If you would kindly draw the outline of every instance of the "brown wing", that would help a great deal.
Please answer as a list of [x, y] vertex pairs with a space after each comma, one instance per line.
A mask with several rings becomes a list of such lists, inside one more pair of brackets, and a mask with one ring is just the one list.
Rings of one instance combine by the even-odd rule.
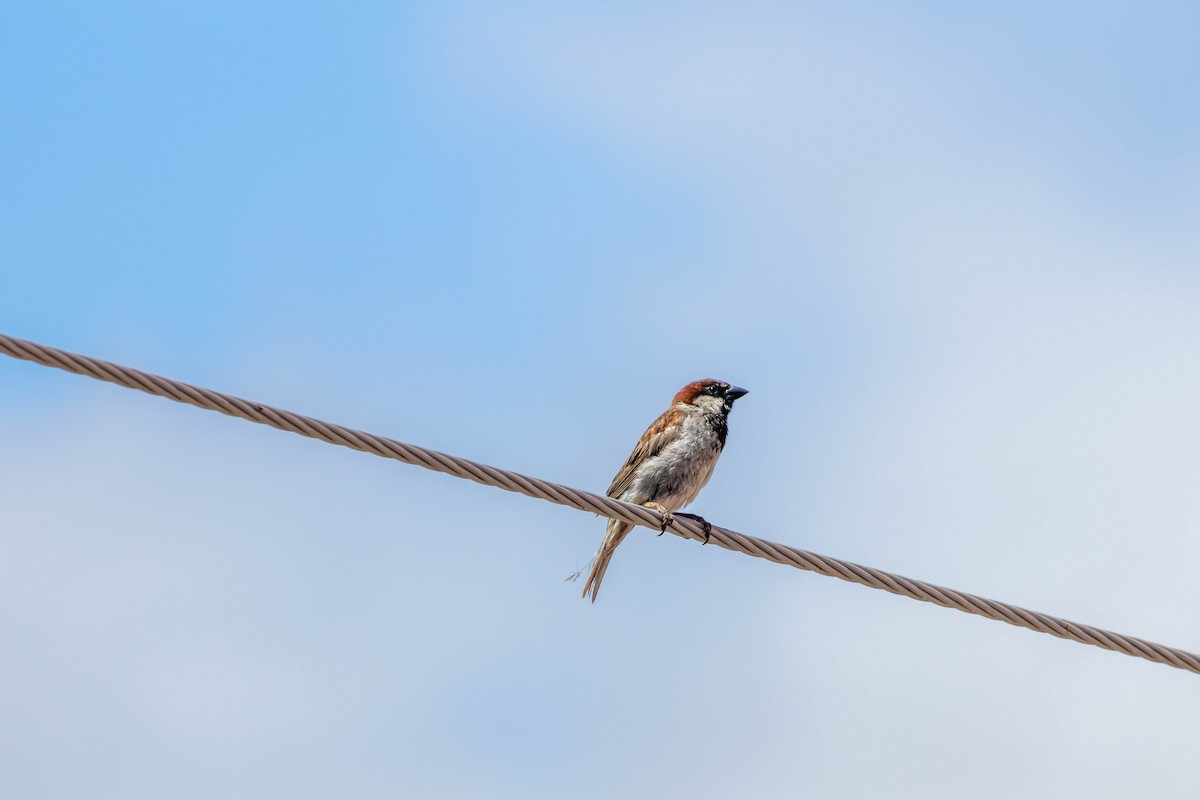
[[685, 415], [683, 411], [673, 406], [665, 412], [650, 425], [625, 463], [613, 480], [607, 492], [608, 497], [617, 498], [631, 486], [638, 469], [644, 461], [658, 454], [679, 436], [681, 431], [681, 423]]

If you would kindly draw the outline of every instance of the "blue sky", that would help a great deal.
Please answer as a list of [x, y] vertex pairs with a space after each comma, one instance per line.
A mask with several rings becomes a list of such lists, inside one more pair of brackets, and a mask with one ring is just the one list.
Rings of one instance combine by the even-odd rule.
[[[360, 4], [31, 6], [0, 10], [0, 269], [0, 328], [17, 335], [584, 488], [603, 490], [641, 432], [685, 381], [711, 375], [746, 386], [718, 472], [693, 509], [723, 526], [1198, 651], [1194, 572], [1200, 553], [1200, 378], [1200, 96], [1196, 9], [1186, 4], [748, 4]], [[0, 364], [0, 712], [0, 784], [19, 797], [822, 797], [1195, 797], [1196, 680], [1187, 674], [642, 531], [621, 547], [595, 607], [561, 580], [597, 547], [603, 520], [14, 361]]]

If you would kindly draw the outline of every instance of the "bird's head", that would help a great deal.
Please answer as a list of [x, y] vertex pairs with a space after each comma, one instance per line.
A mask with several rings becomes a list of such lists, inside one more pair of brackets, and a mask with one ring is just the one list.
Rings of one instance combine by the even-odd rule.
[[676, 395], [673, 402], [694, 406], [711, 413], [728, 414], [737, 399], [747, 394], [747, 390], [719, 380], [704, 379], [691, 382], [681, 389]]

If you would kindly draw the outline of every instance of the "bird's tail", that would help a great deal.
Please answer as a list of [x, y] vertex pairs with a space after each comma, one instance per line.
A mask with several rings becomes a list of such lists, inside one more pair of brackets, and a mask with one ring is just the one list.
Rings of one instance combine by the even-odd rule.
[[632, 529], [634, 525], [616, 520], [609, 520], [603, 541], [593, 560], [593, 565], [583, 588], [582, 596], [586, 598], [590, 595], [591, 601], [594, 603], [602, 580], [612, 557], [617, 547]]

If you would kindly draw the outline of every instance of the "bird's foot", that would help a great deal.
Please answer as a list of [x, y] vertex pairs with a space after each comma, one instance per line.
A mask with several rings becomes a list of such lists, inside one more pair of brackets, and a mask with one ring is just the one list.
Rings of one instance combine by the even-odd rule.
[[663, 535], [668, 527], [673, 523], [674, 519], [673, 513], [661, 505], [654, 502], [647, 502], [642, 505], [658, 512], [662, 515], [662, 519], [659, 536]]
[[680, 513], [676, 516], [687, 518], [698, 523], [702, 526], [704, 532], [702, 545], [709, 543], [711, 531], [713, 526], [702, 517], [698, 515], [687, 513]]

